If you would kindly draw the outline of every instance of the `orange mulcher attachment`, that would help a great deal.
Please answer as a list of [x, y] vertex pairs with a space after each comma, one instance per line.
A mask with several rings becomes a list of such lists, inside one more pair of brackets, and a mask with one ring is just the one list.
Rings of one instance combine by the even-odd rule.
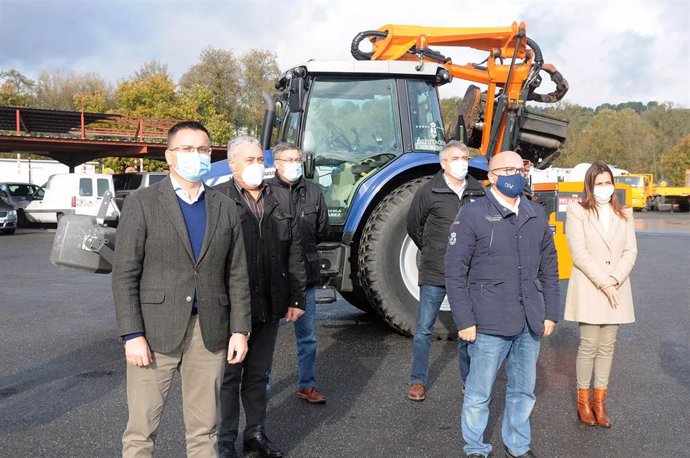
[[[508, 149], [518, 149], [521, 143], [532, 144], [519, 138], [521, 127], [521, 117], [525, 101], [530, 100], [546, 103], [555, 103], [564, 96], [568, 88], [567, 82], [552, 64], [544, 64], [540, 48], [535, 42], [527, 37], [525, 24], [514, 22], [509, 28], [458, 28], [386, 25], [374, 31], [363, 31], [353, 38], [351, 51], [356, 60], [397, 60], [418, 61], [418, 70], [428, 61], [443, 64], [453, 77], [487, 85], [487, 90], [482, 94], [477, 86], [470, 86], [463, 100], [459, 121], [467, 131], [469, 140], [474, 139], [475, 147], [488, 158], [496, 152]], [[448, 47], [467, 47], [488, 52], [487, 59], [481, 63], [456, 64], [448, 57], [428, 47], [433, 45]], [[534, 136], [538, 147], [557, 150], [566, 138], [563, 126], [548, 126], [552, 132], [546, 132], [547, 139], [539, 143], [539, 135]], [[540, 69], [546, 70], [557, 85], [556, 91], [546, 95], [537, 94], [535, 90], [541, 82]], [[362, 52], [359, 46], [366, 38], [374, 44], [371, 52]], [[542, 166], [544, 151], [526, 159]]]

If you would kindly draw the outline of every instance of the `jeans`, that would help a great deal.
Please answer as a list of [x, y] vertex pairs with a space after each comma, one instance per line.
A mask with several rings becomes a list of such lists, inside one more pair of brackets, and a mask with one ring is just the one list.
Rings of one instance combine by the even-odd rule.
[[[426, 387], [427, 382], [431, 342], [433, 334], [433, 328], [441, 306], [446, 295], [446, 291], [444, 287], [429, 285], [420, 285], [420, 303], [417, 316], [415, 332], [413, 340], [413, 355], [412, 366], [410, 374], [410, 383], [420, 383]], [[459, 340], [458, 347], [458, 354], [460, 371], [463, 382], [466, 380], [469, 369], [469, 357], [467, 351], [467, 343]]]
[[540, 347], [540, 336], [532, 332], [526, 323], [522, 332], [516, 336], [506, 337], [478, 333], [475, 342], [469, 344], [468, 349], [470, 357], [470, 372], [465, 386], [466, 390], [463, 404], [461, 420], [463, 438], [466, 444], [464, 450], [467, 455], [476, 454], [488, 456], [492, 449], [491, 445], [483, 442], [483, 436], [488, 421], [491, 392], [498, 371], [504, 359], [507, 378], [506, 400], [502, 427], [501, 431], [504, 444], [514, 456], [521, 455], [529, 451], [531, 435], [529, 417], [535, 402], [536, 365]]
[[315, 288], [308, 288], [305, 292], [306, 299], [305, 304], [305, 313], [296, 321], [294, 326], [296, 339], [298, 364], [299, 382], [300, 389], [312, 388], [316, 386], [316, 356], [317, 348], [316, 325], [316, 315], [315, 292]]

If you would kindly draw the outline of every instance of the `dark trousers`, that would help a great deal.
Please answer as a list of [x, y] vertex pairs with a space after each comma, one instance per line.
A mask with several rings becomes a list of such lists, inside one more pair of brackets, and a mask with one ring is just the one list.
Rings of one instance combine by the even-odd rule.
[[219, 431], [219, 442], [234, 442], [238, 436], [240, 408], [240, 395], [245, 412], [246, 424], [243, 437], [249, 437], [263, 428], [266, 419], [267, 405], [267, 392], [268, 372], [271, 366], [278, 330], [278, 322], [254, 323], [248, 344], [248, 353], [243, 363], [230, 365], [226, 363], [220, 395], [221, 413], [221, 423]]

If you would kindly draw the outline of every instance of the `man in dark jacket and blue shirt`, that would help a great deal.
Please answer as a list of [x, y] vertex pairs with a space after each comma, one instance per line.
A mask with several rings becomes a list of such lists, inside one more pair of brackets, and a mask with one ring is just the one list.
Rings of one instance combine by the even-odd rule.
[[317, 185], [304, 179], [302, 175], [302, 160], [301, 151], [294, 144], [280, 143], [273, 148], [276, 175], [270, 182], [272, 189], [285, 191], [274, 193], [284, 211], [288, 209], [299, 228], [307, 276], [307, 287], [305, 295], [305, 313], [295, 323], [295, 331], [297, 350], [299, 383], [298, 398], [313, 404], [321, 404], [326, 402], [326, 397], [316, 389], [316, 357], [317, 349], [315, 287], [321, 283], [320, 259], [317, 249], [318, 243], [325, 240], [330, 230], [324, 195]]
[[[485, 191], [481, 184], [471, 176], [467, 176], [469, 156], [469, 149], [461, 142], [451, 141], [439, 152], [439, 159], [442, 169], [427, 182], [419, 188], [408, 211], [407, 224], [408, 233], [421, 252], [418, 280], [420, 288], [420, 301], [413, 341], [413, 355], [408, 398], [414, 401], [421, 401], [425, 400], [429, 361], [429, 357], [434, 324], [446, 294], [443, 263], [450, 227], [461, 206], [485, 195]], [[469, 370], [469, 360], [466, 341], [458, 339], [458, 354], [461, 377], [464, 384]]]
[[489, 179], [492, 185], [486, 196], [461, 208], [451, 228], [445, 260], [446, 286], [454, 319], [461, 339], [469, 341], [470, 368], [463, 405], [461, 422], [466, 454], [471, 457], [486, 457], [493, 448], [482, 441], [488, 420], [491, 391], [499, 368], [504, 360], [508, 381], [502, 429], [502, 436], [507, 457], [535, 457], [530, 448], [531, 435], [529, 418], [535, 402], [536, 367], [541, 338], [550, 335], [562, 313], [560, 308], [557, 257], [552, 234], [545, 213], [539, 205], [520, 197], [526, 174], [521, 157], [516, 153], [507, 150], [493, 157], [489, 166]]
[[234, 444], [238, 434], [241, 395], [246, 418], [244, 434], [244, 452], [255, 452], [264, 457], [283, 457], [282, 452], [276, 448], [267, 437], [264, 430], [267, 407], [266, 387], [275, 347], [279, 321], [283, 316], [288, 321], [296, 321], [304, 312], [304, 293], [306, 277], [299, 235], [289, 214], [281, 209], [270, 187], [263, 181], [264, 171], [264, 160], [263, 151], [258, 141], [251, 137], [236, 137], [228, 143], [228, 158], [234, 177], [228, 182], [220, 185], [215, 188], [232, 199], [240, 219], [245, 246], [249, 279], [247, 286], [250, 290], [252, 326], [248, 344], [248, 353], [242, 365], [226, 365], [220, 396], [221, 406], [221, 424], [219, 436], [220, 457], [224, 458], [237, 456]]

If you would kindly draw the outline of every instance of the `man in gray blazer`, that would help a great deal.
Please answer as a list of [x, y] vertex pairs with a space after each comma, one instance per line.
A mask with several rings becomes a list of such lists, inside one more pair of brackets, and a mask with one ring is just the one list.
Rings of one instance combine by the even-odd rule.
[[224, 195], [203, 185], [201, 175], [209, 169], [211, 149], [208, 131], [198, 122], [177, 123], [169, 131], [166, 159], [170, 167], [170, 176], [157, 184], [134, 193], [126, 200], [118, 229], [112, 280], [119, 336], [123, 337], [127, 362], [127, 396], [129, 419], [122, 439], [124, 457], [153, 456], [155, 439], [166, 399], [175, 371], [179, 371], [181, 377], [187, 452], [188, 457], [217, 456], [219, 405], [218, 401], [225, 361], [231, 364], [241, 363], [247, 352], [247, 336], [252, 326], [245, 247], [235, 204]]

